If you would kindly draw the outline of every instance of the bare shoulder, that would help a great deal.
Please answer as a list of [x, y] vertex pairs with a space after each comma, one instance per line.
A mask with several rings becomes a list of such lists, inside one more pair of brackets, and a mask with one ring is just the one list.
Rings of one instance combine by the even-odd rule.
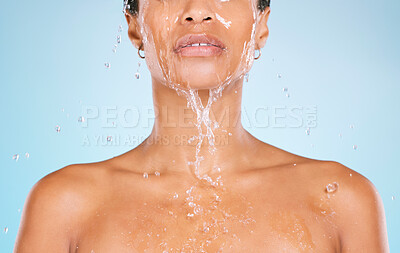
[[318, 183], [323, 184], [336, 183], [338, 187], [330, 198], [330, 202], [335, 212], [335, 222], [338, 226], [341, 242], [341, 252], [389, 252], [386, 223], [384, 208], [382, 200], [378, 191], [375, 186], [368, 178], [357, 172], [338, 162], [332, 161], [323, 161], [316, 160], [310, 161], [309, 172]]
[[101, 169], [96, 169], [97, 174], [93, 171], [100, 165], [92, 164], [75, 164], [64, 167], [45, 176], [35, 183], [28, 194], [24, 206], [21, 220], [14, 251], [19, 253], [28, 252], [68, 252], [69, 245], [74, 236], [79, 232], [79, 225], [96, 203], [98, 192], [94, 189], [100, 189], [95, 186], [99, 184], [102, 171]]
[[304, 173], [308, 175], [308, 177], [317, 183], [327, 184], [329, 183], [333, 184], [336, 183], [338, 187], [333, 200], [336, 199], [338, 203], [341, 203], [340, 208], [343, 212], [353, 210], [357, 206], [354, 204], [363, 205], [378, 205], [382, 202], [380, 196], [375, 186], [368, 178], [356, 171], [338, 162], [334, 161], [314, 160], [310, 158], [309, 162], [304, 164]]
[[356, 171], [340, 163], [335, 161], [313, 160], [311, 159], [307, 168], [309, 174], [313, 176], [314, 179], [319, 180], [325, 182], [336, 182], [338, 186], [338, 190], [336, 194], [337, 198], [343, 201], [349, 201], [357, 199], [358, 202], [379, 202], [380, 197], [378, 192], [375, 186], [368, 178]]
[[104, 177], [105, 171], [101, 169], [102, 165], [101, 163], [81, 164], [72, 164], [55, 171], [41, 178], [31, 189], [28, 195], [28, 200], [33, 201], [38, 200], [56, 207], [63, 207], [63, 205], [68, 205], [69, 212], [80, 208], [85, 207], [89, 204], [86, 200], [96, 194], [95, 190], [97, 185], [100, 183], [102, 177]]

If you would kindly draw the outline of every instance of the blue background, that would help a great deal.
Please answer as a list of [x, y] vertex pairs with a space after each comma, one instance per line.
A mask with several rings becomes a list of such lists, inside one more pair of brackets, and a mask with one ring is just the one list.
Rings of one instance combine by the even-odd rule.
[[[142, 114], [152, 107], [150, 76], [145, 65], [128, 39], [126, 32], [126, 22], [122, 12], [122, 0], [104, 1], [51, 1], [47, 0], [35, 1], [2, 1], [0, 12], [0, 85], [1, 134], [0, 161], [0, 252], [12, 252], [25, 199], [32, 185], [45, 175], [69, 164], [99, 161], [118, 155], [134, 147], [129, 145], [117, 145], [103, 140], [98, 144], [83, 145], [83, 137], [116, 135], [145, 137], [152, 129], [145, 116], [135, 128], [122, 127], [116, 119], [115, 127], [106, 127], [101, 122], [103, 106], [133, 106]], [[243, 93], [243, 106], [249, 114], [262, 107], [316, 107], [317, 125], [306, 134], [304, 125], [296, 127], [255, 127], [251, 124], [247, 126], [250, 132], [264, 141], [291, 152], [316, 159], [335, 160], [361, 173], [375, 184], [384, 202], [391, 252], [400, 252], [400, 224], [399, 215], [400, 208], [399, 165], [398, 161], [400, 137], [399, 129], [400, 33], [400, 2], [396, 0], [308, 1], [272, 0], [269, 24], [270, 36], [259, 60], [255, 61]], [[86, 121], [89, 127], [84, 127], [78, 120], [84, 106], [99, 107], [99, 118]], [[135, 79], [139, 60], [142, 64], [139, 69], [141, 79]], [[21, 155], [17, 162], [11, 158], [16, 154]], [[56, 125], [62, 126], [59, 134], [55, 130]], [[114, 44], [118, 44], [116, 53], [112, 52]], [[109, 62], [111, 67], [105, 69], [104, 62]], [[122, 32], [117, 31], [120, 24], [123, 28]], [[120, 34], [121, 44], [116, 42]], [[29, 158], [24, 157], [26, 152], [30, 154]], [[8, 226], [8, 234], [3, 230]]]

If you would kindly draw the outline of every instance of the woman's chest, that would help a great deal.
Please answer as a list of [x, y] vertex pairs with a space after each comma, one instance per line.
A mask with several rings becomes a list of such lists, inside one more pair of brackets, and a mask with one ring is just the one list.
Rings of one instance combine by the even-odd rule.
[[245, 252], [309, 252], [336, 252], [340, 244], [333, 224], [328, 220], [308, 210], [303, 206], [298, 206], [294, 208], [277, 204], [269, 206], [265, 204], [256, 204], [246, 205], [237, 200], [235, 202], [219, 203], [215, 205], [208, 205], [199, 201], [183, 202], [177, 205], [162, 204], [150, 201], [136, 204], [134, 209], [131, 205], [117, 204], [96, 210], [87, 222], [82, 225], [82, 231], [71, 252], [86, 252], [91, 253], [114, 252], [122, 253], [141, 252]]

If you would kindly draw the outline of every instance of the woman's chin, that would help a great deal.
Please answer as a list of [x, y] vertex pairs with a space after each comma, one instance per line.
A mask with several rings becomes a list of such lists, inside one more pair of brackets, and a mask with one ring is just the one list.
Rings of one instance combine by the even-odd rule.
[[[205, 76], [194, 78], [193, 77], [189, 79], [181, 79], [181, 81], [177, 81], [172, 83], [179, 83], [179, 87], [183, 88], [184, 89], [189, 89], [200, 90], [211, 89], [220, 87], [225, 83], [218, 78], [214, 75], [212, 76]], [[221, 79], [224, 80], [226, 79]]]

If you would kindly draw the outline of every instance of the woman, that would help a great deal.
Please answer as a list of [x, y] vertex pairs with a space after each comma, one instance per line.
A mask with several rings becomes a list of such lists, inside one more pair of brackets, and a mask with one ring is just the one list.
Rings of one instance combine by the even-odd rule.
[[45, 176], [32, 188], [26, 202], [14, 252], [20, 253], [55, 252], [202, 252], [294, 252], [389, 252], [384, 211], [382, 201], [374, 186], [367, 178], [337, 162], [310, 159], [290, 153], [256, 139], [243, 128], [240, 121], [241, 96], [244, 76], [250, 69], [254, 59], [258, 59], [269, 34], [267, 23], [270, 12], [269, 1], [235, 0], [162, 1], [145, 0], [125, 3], [129, 37], [141, 57], [145, 58], [152, 76], [153, 100], [157, 112], [152, 134], [136, 148], [124, 154], [102, 162], [70, 165]]

